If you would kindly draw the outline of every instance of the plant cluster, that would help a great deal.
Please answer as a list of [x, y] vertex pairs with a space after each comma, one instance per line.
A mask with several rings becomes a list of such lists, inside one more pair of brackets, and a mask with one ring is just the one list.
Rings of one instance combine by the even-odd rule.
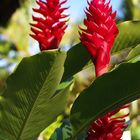
[[[32, 16], [35, 23], [31, 24], [32, 37], [38, 41], [41, 52], [39, 54], [25, 58], [21, 61], [16, 70], [8, 77], [5, 90], [0, 97], [0, 139], [5, 140], [35, 140], [43, 130], [51, 125], [57, 117], [63, 114], [73, 83], [74, 75], [86, 68], [92, 63], [95, 68], [96, 77], [88, 87], [79, 94], [70, 109], [70, 115], [63, 121], [50, 138], [50, 140], [84, 140], [119, 140], [122, 138], [123, 132], [127, 127], [125, 119], [130, 113], [117, 116], [116, 115], [119, 111], [129, 107], [129, 103], [139, 98], [140, 96], [140, 80], [139, 76], [140, 68], [140, 59], [139, 55], [140, 45], [140, 37], [135, 37], [133, 43], [129, 38], [129, 34], [133, 35], [140, 25], [140, 21], [129, 21], [121, 23], [117, 26], [116, 21], [116, 12], [113, 12], [109, 2], [102, 0], [92, 0], [88, 2], [88, 6], [85, 11], [86, 17], [83, 22], [84, 22], [85, 27], [79, 27], [80, 43], [74, 46], [66, 52], [59, 48], [60, 43], [67, 27], [68, 15], [64, 14], [68, 8], [63, 7], [63, 4], [67, 2], [67, 0], [49, 0], [45, 1], [41, 0], [37, 0], [36, 2], [40, 8], [33, 9], [34, 12], [39, 13], [41, 17]], [[129, 48], [129, 50], [123, 62], [113, 64], [110, 61], [111, 55]], [[124, 41], [124, 37], [128, 39], [124, 46], [120, 46], [119, 43]], [[130, 26], [134, 30], [129, 30]]]

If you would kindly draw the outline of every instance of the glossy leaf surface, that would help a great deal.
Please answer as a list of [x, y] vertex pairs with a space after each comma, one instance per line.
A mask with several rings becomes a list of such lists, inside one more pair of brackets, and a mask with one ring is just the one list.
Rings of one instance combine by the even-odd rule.
[[59, 114], [63, 112], [67, 94], [63, 91], [60, 93], [54, 96], [54, 94], [61, 80], [64, 69], [64, 63], [66, 56], [65, 52], [55, 51], [51, 51], [43, 52], [34, 56], [23, 59], [16, 70], [7, 80], [7, 86], [5, 91], [0, 97], [0, 139], [3, 140], [32, 140], [36, 139], [40, 132], [53, 122]]
[[101, 116], [106, 114], [107, 113], [135, 100], [135, 99], [140, 98], [140, 79], [138, 75], [139, 75], [140, 71], [140, 62], [136, 62], [138, 63], [129, 63], [121, 64], [118, 68], [111, 72], [103, 75], [95, 80], [91, 86], [82, 92], [76, 100], [72, 108], [70, 120], [71, 120], [72, 126], [74, 131], [74, 135], [76, 135], [84, 129], [93, 121], [94, 121]]

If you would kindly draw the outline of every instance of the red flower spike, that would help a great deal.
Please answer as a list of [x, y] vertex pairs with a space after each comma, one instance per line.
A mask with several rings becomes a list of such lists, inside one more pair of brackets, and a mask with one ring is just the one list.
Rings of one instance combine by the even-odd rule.
[[95, 121], [95, 122], [92, 123], [88, 131], [88, 135], [86, 139], [87, 140], [120, 140], [122, 136], [123, 132], [123, 129], [127, 128], [127, 124], [126, 126], [124, 117], [126, 117], [130, 114], [128, 114], [121, 116], [113, 118], [112, 115], [114, 115], [120, 111], [120, 110], [128, 107], [129, 106], [125, 106], [120, 109], [113, 111]]
[[36, 2], [39, 6], [39, 9], [33, 9], [33, 11], [42, 15], [43, 17], [44, 18], [34, 17], [33, 15], [33, 20], [37, 23], [31, 24], [30, 23], [31, 27], [32, 25], [31, 30], [34, 34], [31, 34], [32, 37], [39, 42], [40, 49], [41, 51], [46, 50], [53, 49], [57, 49], [64, 34], [67, 27], [65, 18], [69, 16], [62, 13], [69, 8], [62, 8], [62, 5], [66, 3], [67, 1], [68, 0], [64, 0], [61, 2], [58, 0], [46, 0], [46, 2], [45, 2], [41, 0], [37, 0]]
[[88, 29], [82, 29], [82, 32], [80, 36], [81, 41], [91, 55], [94, 63], [95, 64], [96, 72], [97, 77], [107, 72], [109, 63], [110, 61], [110, 52], [113, 45], [115, 39], [118, 33], [118, 30], [116, 24], [115, 15], [116, 17], [116, 12], [113, 13], [112, 10], [112, 6], [109, 6], [110, 2], [106, 3], [105, 4], [105, 0], [93, 0], [89, 3], [88, 1], [89, 8], [86, 8], [85, 14], [86, 12], [87, 19], [84, 20], [84, 23], [87, 28]]
[[[108, 67], [110, 62], [110, 53], [115, 39], [118, 33], [118, 30], [116, 25], [116, 21], [115, 16], [116, 18], [116, 12], [112, 13], [112, 8], [110, 5], [109, 7], [110, 1], [107, 3], [105, 3], [105, 0], [91, 0], [90, 4], [88, 1], [89, 8], [86, 8], [85, 14], [86, 12], [87, 19], [84, 19], [84, 23], [86, 27], [86, 29], [81, 29], [82, 33], [80, 33], [80, 39], [82, 43], [90, 54], [92, 58], [94, 65], [95, 63], [96, 75], [97, 77], [100, 76], [108, 71]], [[125, 119], [123, 119], [129, 115], [130, 114], [125, 114], [125, 115], [113, 118], [112, 116], [119, 112], [120, 110], [128, 107], [128, 105], [125, 105], [120, 109], [113, 111], [98, 119], [94, 122], [91, 125], [88, 131], [88, 135], [86, 139], [87, 140], [120, 140], [122, 136], [123, 132], [123, 130], [128, 126], [126, 125], [125, 124]]]

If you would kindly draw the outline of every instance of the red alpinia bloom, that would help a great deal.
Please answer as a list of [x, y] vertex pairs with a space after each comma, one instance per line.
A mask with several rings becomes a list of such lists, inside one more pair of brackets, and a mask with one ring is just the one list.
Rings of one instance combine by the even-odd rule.
[[105, 0], [92, 0], [90, 4], [88, 1], [89, 6], [90, 7], [86, 9], [87, 11], [85, 12], [87, 17], [88, 18], [84, 20], [84, 23], [87, 28], [88, 29], [82, 29], [81, 38], [80, 38], [83, 44], [91, 55], [93, 59], [96, 69], [96, 75], [99, 76], [101, 75], [107, 71], [110, 60], [110, 52], [113, 45], [115, 39], [118, 33], [118, 29], [117, 29], [115, 17], [116, 17], [116, 12], [112, 13], [112, 7], [109, 6], [109, 2], [105, 4]]
[[[100, 76], [108, 71], [108, 67], [110, 62], [110, 53], [115, 39], [118, 33], [118, 29], [117, 29], [115, 17], [116, 17], [116, 12], [112, 13], [112, 8], [110, 5], [109, 7], [110, 1], [107, 3], [105, 3], [105, 0], [91, 0], [90, 4], [88, 1], [89, 6], [90, 7], [86, 9], [87, 11], [85, 12], [87, 17], [88, 18], [84, 20], [84, 23], [87, 28], [85, 29], [81, 29], [83, 33], [80, 33], [80, 38], [82, 43], [90, 54], [95, 65], [96, 73], [96, 77]], [[91, 125], [88, 132], [87, 140], [120, 140], [122, 136], [123, 132], [123, 129], [127, 127], [127, 125], [125, 125], [125, 121], [124, 117], [128, 116], [128, 114], [119, 117], [113, 118], [112, 116], [117, 113], [122, 109], [128, 107], [127, 105], [119, 109], [111, 112], [100, 118], [91, 124]]]
[[42, 1], [44, 0], [39, 0], [35, 2], [39, 5], [39, 9], [33, 9], [33, 11], [38, 13], [42, 15], [43, 17], [41, 18], [33, 16], [33, 20], [37, 22], [34, 24], [30, 24], [32, 25], [31, 29], [34, 34], [30, 35], [39, 42], [40, 48], [41, 51], [50, 49], [54, 49], [58, 48], [58, 47], [63, 36], [66, 28], [67, 28], [66, 21], [67, 20], [63, 20], [67, 17], [67, 15], [62, 13], [68, 8], [62, 8], [62, 5], [68, 0], [63, 0], [61, 3], [60, 0], [46, 0], [46, 2]]
[[128, 107], [128, 105], [123, 106], [121, 109], [120, 109], [113, 111], [98, 119], [94, 122], [91, 125], [88, 131], [88, 133], [87, 140], [120, 140], [122, 136], [123, 132], [123, 129], [127, 128], [128, 125], [125, 124], [125, 119], [123, 119], [129, 115], [129, 114], [124, 115], [117, 117], [113, 117], [115, 118], [111, 117], [120, 111], [120, 110]]

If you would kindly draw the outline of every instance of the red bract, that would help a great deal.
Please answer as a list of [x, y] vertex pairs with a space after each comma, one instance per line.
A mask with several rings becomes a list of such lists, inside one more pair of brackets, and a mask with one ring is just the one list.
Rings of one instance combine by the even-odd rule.
[[125, 124], [125, 120], [124, 118], [129, 115], [128, 114], [121, 116], [112, 118], [114, 117], [111, 117], [120, 111], [120, 110], [128, 107], [128, 105], [127, 105], [123, 107], [122, 108], [115, 111], [113, 111], [102, 117], [97, 120], [91, 124], [91, 125], [88, 132], [87, 140], [120, 140], [122, 136], [123, 132], [123, 128], [124, 129], [128, 126]]
[[43, 0], [39, 0], [35, 2], [39, 5], [39, 9], [33, 9], [33, 11], [42, 15], [42, 17], [37, 17], [33, 16], [33, 20], [37, 22], [35, 24], [31, 24], [31, 30], [34, 34], [31, 35], [33, 38], [39, 42], [40, 48], [41, 51], [46, 50], [54, 49], [58, 48], [58, 47], [63, 36], [66, 28], [67, 28], [65, 17], [66, 19], [67, 15], [62, 13], [68, 8], [62, 8], [62, 5], [68, 0], [65, 0], [61, 2], [58, 0], [46, 0], [46, 2], [42, 1]]
[[108, 5], [111, 2], [105, 3], [105, 0], [93, 0], [89, 3], [88, 1], [89, 6], [90, 7], [86, 9], [87, 11], [85, 12], [87, 17], [88, 18], [84, 20], [84, 23], [87, 28], [88, 29], [80, 29], [83, 31], [80, 35], [80, 37], [81, 41], [91, 55], [96, 68], [96, 75], [99, 76], [106, 72], [107, 71], [110, 60], [110, 52], [113, 45], [115, 39], [118, 33], [118, 29], [117, 29], [115, 17], [116, 17], [116, 12], [113, 13], [112, 11], [112, 7]]

